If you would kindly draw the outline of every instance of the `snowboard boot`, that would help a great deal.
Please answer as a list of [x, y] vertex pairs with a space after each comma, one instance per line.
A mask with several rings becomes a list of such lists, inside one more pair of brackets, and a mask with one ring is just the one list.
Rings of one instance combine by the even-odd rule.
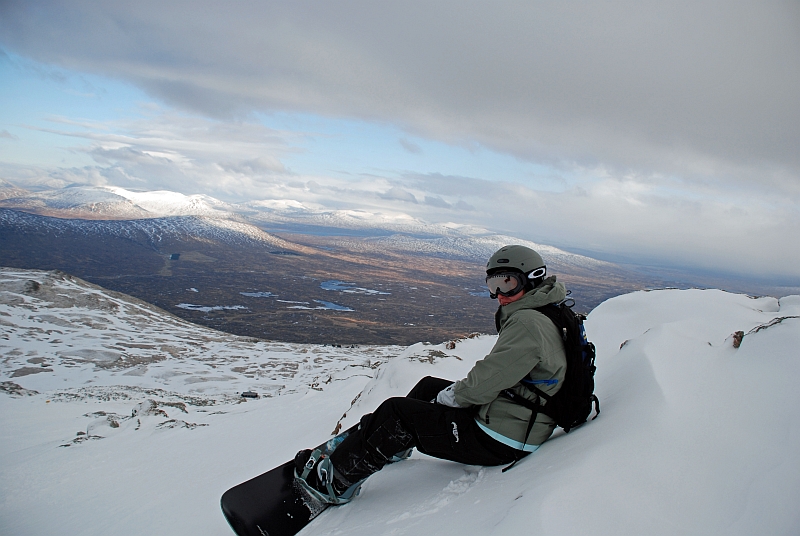
[[298, 452], [295, 458], [295, 480], [307, 493], [320, 502], [336, 505], [347, 503], [360, 492], [360, 488], [365, 479], [352, 484], [336, 472], [329, 457], [318, 449], [312, 450], [307, 449]]

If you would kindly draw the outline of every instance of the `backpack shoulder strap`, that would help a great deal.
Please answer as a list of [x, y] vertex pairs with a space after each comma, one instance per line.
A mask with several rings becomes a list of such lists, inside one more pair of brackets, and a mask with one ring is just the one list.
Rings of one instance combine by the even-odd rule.
[[[521, 396], [509, 389], [505, 389], [499, 393], [502, 396], [531, 410], [531, 416], [529, 420], [525, 435], [522, 442], [524, 446], [531, 431], [539, 412], [541, 406], [537, 402], [533, 402]], [[501, 471], [504, 473], [513, 467], [520, 459], [528, 454], [526, 451], [521, 454], [518, 454], [514, 461], [508, 466]]]
[[561, 303], [552, 303], [533, 309], [548, 317], [558, 330], [563, 341], [566, 342], [568, 337], [567, 325], [563, 317], [563, 313], [562, 309], [566, 306]]

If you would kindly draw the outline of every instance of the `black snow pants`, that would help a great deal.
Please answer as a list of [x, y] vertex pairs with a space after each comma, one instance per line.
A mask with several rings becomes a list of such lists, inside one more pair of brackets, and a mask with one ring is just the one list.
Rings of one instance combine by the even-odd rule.
[[495, 440], [477, 426], [474, 408], [455, 408], [431, 402], [441, 390], [454, 382], [432, 377], [426, 377], [419, 382], [406, 397], [395, 397], [385, 400], [373, 413], [362, 416], [358, 427], [338, 446], [331, 456], [335, 477], [342, 480], [342, 484], [352, 485], [383, 468], [392, 456], [412, 447], [431, 456], [466, 464], [491, 466], [511, 463], [524, 453]]

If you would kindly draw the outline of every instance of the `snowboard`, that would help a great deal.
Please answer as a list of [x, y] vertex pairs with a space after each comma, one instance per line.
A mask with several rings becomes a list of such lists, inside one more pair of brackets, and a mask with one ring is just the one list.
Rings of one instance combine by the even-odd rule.
[[313, 519], [325, 510], [329, 505], [318, 501], [303, 490], [295, 481], [294, 470], [296, 463], [292, 460], [254, 478], [235, 486], [224, 493], [221, 499], [221, 506], [223, 513], [234, 532], [239, 536], [293, 536], [301, 530]]
[[[295, 482], [295, 462], [292, 460], [236, 486], [225, 492], [221, 499], [221, 507], [224, 515], [234, 532], [239, 536], [294, 536], [330, 505], [322, 502], [311, 495]], [[323, 455], [329, 456], [351, 431], [357, 428], [357, 425], [317, 447]]]

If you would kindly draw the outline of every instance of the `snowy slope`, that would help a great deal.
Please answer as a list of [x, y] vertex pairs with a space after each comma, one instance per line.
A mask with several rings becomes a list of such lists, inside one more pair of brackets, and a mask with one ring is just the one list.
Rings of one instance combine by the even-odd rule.
[[[422, 375], [459, 378], [493, 346], [494, 336], [480, 336], [447, 346], [418, 344], [407, 348], [332, 348], [251, 341], [189, 325], [145, 304], [58, 274], [5, 270], [0, 275], [0, 372], [4, 393], [0, 393], [0, 454], [0, 534], [128, 534], [231, 535], [218, 508], [219, 497], [226, 488], [291, 458], [298, 449], [319, 443], [340, 421], [345, 427], [389, 396], [404, 394]], [[633, 293], [607, 301], [593, 311], [586, 326], [599, 351], [598, 393], [602, 402], [601, 418], [567, 435], [559, 434], [509, 472], [430, 459], [418, 454], [371, 477], [354, 503], [324, 512], [302, 534], [498, 534], [796, 534], [800, 532], [800, 420], [797, 382], [800, 378], [800, 296], [755, 299], [722, 291], [664, 291]], [[270, 396], [243, 403], [236, 393], [249, 388]], [[732, 347], [733, 332], [746, 332], [741, 348]]]
[[309, 385], [327, 380], [339, 368], [372, 369], [400, 351], [400, 347], [362, 347], [357, 350], [311, 345], [286, 344], [245, 338], [208, 329], [182, 320], [152, 305], [123, 294], [112, 292], [63, 273], [0, 268], [0, 324], [2, 328], [0, 373], [4, 379], [23, 384], [28, 388], [70, 398], [75, 388], [90, 398], [96, 393], [114, 391], [123, 386], [133, 390], [160, 389], [179, 395], [207, 397], [209, 404], [236, 398], [238, 392], [254, 389], [270, 396], [290, 392], [305, 392]]
[[[334, 526], [348, 533], [387, 534], [798, 534], [800, 517], [796, 509], [800, 495], [800, 420], [798, 416], [800, 359], [794, 349], [800, 338], [800, 297], [753, 299], [716, 290], [639, 292], [609, 300], [593, 311], [587, 324], [589, 336], [599, 344], [598, 393], [603, 403], [601, 419], [568, 435], [557, 436], [506, 475], [497, 468], [464, 467], [416, 456], [405, 466], [394, 466], [368, 481], [359, 503], [331, 512], [306, 534], [331, 534]], [[459, 378], [475, 359], [488, 350], [493, 337], [458, 343], [455, 350], [427, 349], [464, 357], [464, 361], [455, 363], [449, 359], [430, 367], [413, 360], [395, 359], [380, 370], [348, 415], [357, 415], [374, 408], [385, 397], [404, 393], [419, 376], [432, 373], [446, 377]], [[733, 348], [731, 334], [742, 329], [746, 334], [739, 350]], [[406, 486], [416, 489], [412, 499], [402, 488]]]

